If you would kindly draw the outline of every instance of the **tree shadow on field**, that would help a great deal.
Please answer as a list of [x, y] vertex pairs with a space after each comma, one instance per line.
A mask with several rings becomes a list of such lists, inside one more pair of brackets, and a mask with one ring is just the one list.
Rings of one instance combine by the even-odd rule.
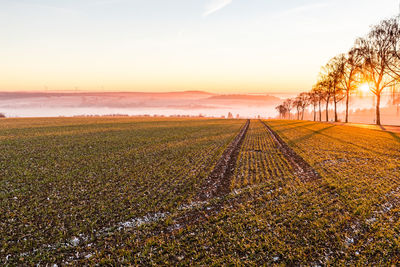
[[[305, 129], [314, 132], [312, 133], [290, 141], [291, 145], [297, 146], [298, 143], [307, 139], [317, 134], [319, 134], [322, 136], [338, 142], [356, 147], [360, 149], [374, 153], [380, 155], [387, 156], [387, 153], [382, 152], [369, 148], [371, 147], [366, 147], [352, 142], [343, 140], [337, 137], [332, 136], [324, 133], [323, 132], [331, 128], [337, 127], [339, 126], [337, 125], [333, 125], [326, 127], [316, 131], [308, 128]], [[399, 142], [400, 142], [400, 137], [398, 136], [394, 133], [388, 132], [390, 134]]]
[[[317, 123], [315, 122], [309, 122], [305, 123], [304, 121], [296, 123], [290, 124], [289, 125], [301, 124], [296, 126], [280, 130], [274, 129], [275, 130], [281, 133], [288, 131], [290, 131], [297, 128], [305, 128], [307, 126], [315, 125]], [[273, 126], [273, 128], [277, 127], [278, 125], [275, 125], [277, 126]], [[305, 129], [309, 130], [308, 129], [308, 128]], [[279, 125], [280, 126], [281, 126], [283, 125]]]
[[400, 143], [400, 136], [397, 134], [386, 129], [384, 126], [380, 125], [380, 128], [384, 131], [388, 133], [391, 137], [393, 137], [394, 140]]
[[314, 136], [315, 135], [320, 134], [325, 131], [332, 128], [336, 127], [336, 125], [331, 125], [315, 131], [316, 130], [312, 130], [308, 128], [306, 129], [313, 132], [309, 134], [293, 140], [292, 142], [296, 143], [299, 142], [305, 141], [305, 140], [310, 138]]
[[[286, 120], [285, 123], [279, 124], [274, 124], [273, 127], [280, 127], [294, 125], [304, 123], [304, 121], [296, 121], [292, 122], [292, 121], [289, 123], [288, 124]], [[271, 125], [270, 123], [269, 125]]]

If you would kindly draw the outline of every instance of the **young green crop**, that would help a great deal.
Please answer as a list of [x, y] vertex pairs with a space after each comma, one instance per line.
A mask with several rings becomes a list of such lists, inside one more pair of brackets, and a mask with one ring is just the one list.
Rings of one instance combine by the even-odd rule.
[[121, 223], [150, 214], [166, 214], [175, 210], [182, 204], [190, 202], [225, 148], [238, 132], [244, 121], [211, 120], [137, 119], [126, 118], [106, 119], [97, 118], [91, 119], [82, 118], [76, 119], [15, 119], [5, 120], [5, 124], [0, 127], [0, 228], [1, 238], [0, 257], [2, 261], [24, 263], [40, 258], [49, 251], [61, 258], [60, 249], [73, 247], [74, 249], [99, 237], [99, 232], [121, 226]]
[[235, 189], [262, 183], [268, 183], [276, 177], [281, 177], [290, 175], [294, 172], [291, 167], [287, 162], [285, 157], [281, 152], [276, 144], [270, 135], [266, 130], [264, 125], [257, 121], [253, 121], [246, 136], [241, 149], [238, 160], [234, 178], [231, 187]]
[[[37, 123], [37, 128], [30, 129], [20, 121], [17, 127], [11, 124], [2, 130], [4, 138], [1, 144], [7, 153], [0, 153], [2, 210], [7, 212], [1, 217], [2, 237], [10, 238], [2, 244], [2, 260], [8, 255], [19, 255], [16, 259], [9, 256], [8, 263], [68, 263], [86, 265], [234, 265], [395, 265], [400, 263], [400, 156], [399, 135], [386, 132], [320, 123], [293, 121], [267, 121], [268, 125], [321, 176], [317, 179], [303, 180], [288, 158], [260, 121], [252, 121], [241, 148], [231, 182], [231, 193], [201, 202], [194, 200], [201, 185], [226, 146], [238, 132], [244, 121], [222, 120], [119, 120], [115, 124], [111, 121], [81, 122], [75, 124], [68, 120], [68, 126], [62, 127], [62, 121], [54, 121], [55, 125], [46, 129], [46, 123]], [[48, 244], [60, 244], [57, 248], [44, 248]], [[136, 227], [122, 227], [121, 222]], [[77, 245], [63, 245], [64, 240]], [[24, 254], [26, 248], [32, 249], [30, 254]], [[37, 246], [35, 238], [39, 238], [41, 246]], [[30, 228], [39, 231], [37, 235]], [[184, 219], [186, 223], [178, 225]], [[62, 229], [68, 230], [64, 235]]]
[[[399, 153], [397, 137], [383, 132], [356, 129], [317, 123], [278, 121], [268, 122], [291, 146], [298, 153], [320, 173], [321, 178], [303, 182], [295, 174], [290, 172], [291, 167], [268, 134], [263, 132], [260, 122], [252, 121], [238, 160], [237, 168], [232, 183], [232, 193], [224, 198], [216, 201], [224, 208], [218, 213], [208, 217], [201, 223], [197, 223], [168, 234], [155, 235], [146, 241], [135, 236], [126, 237], [121, 243], [116, 242], [112, 251], [104, 251], [81, 263], [134, 263], [147, 265], [151, 264], [212, 265], [230, 264], [249, 265], [380, 265], [398, 264], [400, 259], [399, 240], [399, 197], [398, 182], [391, 178], [399, 173]], [[380, 162], [381, 166], [354, 164], [362, 161], [356, 158], [373, 159]], [[269, 174], [265, 169], [276, 169], [286, 172]], [[147, 228], [142, 231], [152, 232]], [[387, 161], [392, 165], [384, 165]], [[332, 160], [338, 160], [335, 165]]]

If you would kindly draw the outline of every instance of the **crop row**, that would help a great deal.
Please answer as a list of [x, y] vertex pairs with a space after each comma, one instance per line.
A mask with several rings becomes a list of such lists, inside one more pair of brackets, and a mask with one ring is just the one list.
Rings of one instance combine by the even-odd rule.
[[[115, 212], [106, 219], [119, 218], [110, 224], [104, 223], [93, 229], [102, 229], [125, 222], [140, 226], [137, 228], [117, 230], [103, 235], [94, 234], [92, 238], [81, 245], [76, 231], [72, 237], [78, 237], [77, 246], [60, 248], [56, 251], [43, 250], [27, 257], [33, 262], [65, 262], [66, 254], [79, 264], [144, 265], [221, 265], [225, 264], [250, 265], [379, 265], [400, 264], [400, 188], [398, 179], [400, 152], [398, 135], [385, 132], [319, 123], [288, 121], [267, 121], [268, 125], [286, 141], [289, 146], [320, 174], [320, 179], [302, 180], [291, 166], [291, 161], [281, 150], [272, 136], [259, 121], [252, 121], [241, 148], [232, 180], [231, 193], [205, 202], [192, 202], [204, 178], [212, 167], [208, 162], [215, 162], [243, 123], [234, 121], [172, 122], [159, 122], [149, 132], [139, 121], [131, 129], [139, 128], [134, 135], [144, 134], [134, 142], [142, 142], [141, 149], [130, 146], [129, 150], [145, 151], [144, 155], [134, 159], [146, 163], [140, 171], [145, 174], [149, 168], [152, 175], [157, 173], [157, 167], [184, 162], [182, 166], [200, 174], [200, 178], [178, 178], [191, 172], [176, 168], [165, 181], [160, 176], [152, 183], [150, 177], [140, 179], [145, 184], [137, 183], [129, 187], [133, 199], [145, 189], [144, 206], [137, 205], [141, 212], [130, 211], [135, 216], [121, 216], [124, 196], [107, 210]], [[114, 165], [127, 167], [135, 161], [125, 155]], [[197, 216], [194, 224], [178, 225], [176, 218], [189, 218]], [[170, 127], [174, 129], [163, 139], [156, 131]], [[126, 182], [116, 189], [111, 182], [105, 187], [116, 195]], [[117, 132], [108, 133], [109, 137], [117, 135], [115, 142], [123, 136], [128, 143], [130, 137]], [[197, 163], [200, 145], [205, 164], [189, 165]], [[2, 196], [15, 188], [2, 183]], [[163, 156], [169, 157], [168, 162], [157, 164], [164, 159], [157, 157], [157, 147]], [[192, 183], [193, 188], [180, 190], [182, 182]], [[107, 203], [107, 196], [94, 201], [95, 205]], [[175, 161], [171, 150], [182, 152], [181, 157]], [[216, 142], [218, 153], [207, 156]], [[156, 194], [163, 190], [165, 194], [159, 202]], [[190, 142], [181, 136], [192, 136]], [[191, 154], [193, 148], [192, 161], [186, 161]], [[147, 136], [153, 143], [146, 142]], [[115, 151], [108, 145], [108, 151]], [[154, 200], [158, 206], [151, 206]], [[123, 207], [129, 207], [136, 201]]]
[[349, 217], [345, 231], [351, 244], [348, 254], [367, 260], [380, 258], [389, 262], [397, 262], [400, 249], [400, 227], [399, 223], [400, 213], [400, 138], [398, 134], [376, 130], [364, 129], [348, 126], [339, 126], [323, 123], [306, 122], [270, 121], [271, 127], [276, 131], [304, 158], [320, 173], [323, 178], [321, 182], [321, 187], [325, 187], [325, 191], [335, 192], [337, 198], [348, 212]]
[[[218, 200], [223, 207], [219, 212], [207, 217], [203, 221], [177, 230], [172, 234], [159, 234], [141, 242], [134, 236], [129, 237], [122, 243], [115, 242], [112, 250], [104, 250], [82, 263], [95, 264], [99, 263], [174, 264], [220, 265], [224, 264], [251, 265], [380, 265], [400, 264], [399, 212], [400, 197], [398, 183], [395, 178], [399, 173], [398, 152], [399, 154], [398, 136], [376, 131], [355, 129], [341, 126], [305, 122], [271, 121], [267, 122], [280, 136], [320, 174], [321, 178], [305, 182], [297, 177], [284, 162], [289, 160], [282, 157], [274, 144], [258, 122], [252, 121], [246, 138], [239, 156], [236, 174], [232, 182], [233, 192], [225, 198]], [[280, 168], [274, 166], [280, 166], [282, 173], [269, 175], [268, 168]], [[361, 164], [372, 160], [380, 165]], [[268, 159], [268, 154], [274, 154], [274, 159]], [[259, 179], [253, 173], [259, 173]]]
[[329, 124], [306, 122], [271, 121], [269, 124], [301, 155], [308, 160], [319, 173], [323, 175], [329, 186], [338, 190], [347, 199], [355, 212], [368, 216], [373, 211], [372, 207], [383, 203], [387, 200], [385, 196], [398, 189], [400, 185], [399, 175], [400, 171], [400, 137], [393, 133], [343, 126], [337, 126]]
[[[62, 249], [74, 246], [74, 251], [98, 238], [97, 232], [106, 229], [110, 229], [134, 218], [142, 218], [149, 214], [172, 212], [198, 194], [199, 188], [228, 144], [237, 134], [245, 121], [204, 120], [142, 120], [128, 119], [102, 122], [70, 124], [70, 119], [64, 126], [58, 118], [56, 125], [41, 125], [37, 127], [10, 127], [0, 130], [0, 179], [0, 230], [1, 236], [0, 257], [2, 261], [23, 263], [43, 261], [52, 262], [52, 257], [63, 258]], [[46, 124], [49, 119], [32, 119], [33, 124]], [[48, 254], [51, 249], [57, 250]]]
[[[334, 222], [336, 226], [341, 225], [343, 221], [340, 217], [336, 217], [339, 221], [334, 220], [332, 210], [336, 210], [335, 200], [326, 201], [326, 205], [329, 216], [321, 217], [322, 211], [319, 203], [328, 195], [317, 186], [317, 182], [303, 183], [295, 174], [287, 159], [282, 153], [265, 126], [258, 121], [252, 121], [240, 152], [235, 173], [232, 182], [232, 193], [215, 204], [224, 206], [219, 212], [207, 217], [202, 223], [196, 223], [180, 229], [171, 234], [165, 234], [154, 236], [144, 242], [138, 242], [137, 236], [132, 236], [117, 246], [112, 252], [104, 250], [84, 263], [90, 264], [107, 263], [112, 264], [118, 262], [127, 263], [150, 264], [200, 264], [204, 265], [215, 264], [277, 264], [282, 263], [291, 264], [306, 263], [320, 255], [330, 245], [340, 238], [345, 239], [339, 231], [330, 239], [329, 235], [331, 228], [327, 226], [328, 222]], [[137, 244], [138, 248], [132, 249], [133, 244]], [[315, 246], [315, 252], [310, 246]], [[321, 231], [316, 233], [315, 228]]]
[[261, 122], [257, 121], [252, 121], [242, 146], [241, 152], [240, 152], [234, 177], [231, 185], [232, 189], [240, 188], [261, 183], [265, 183], [278, 177], [292, 176], [293, 172], [292, 168], [285, 157], [280, 150], [277, 144]]

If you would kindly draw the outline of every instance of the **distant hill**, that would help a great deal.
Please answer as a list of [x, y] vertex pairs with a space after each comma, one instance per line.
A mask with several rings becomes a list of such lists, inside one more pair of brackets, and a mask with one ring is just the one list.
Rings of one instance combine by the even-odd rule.
[[16, 116], [48, 116], [79, 114], [109, 114], [113, 112], [123, 114], [211, 114], [215, 116], [225, 115], [230, 111], [248, 116], [251, 114], [268, 114], [269, 117], [275, 112], [274, 107], [280, 103], [281, 99], [277, 97], [266, 95], [247, 95], [243, 94], [229, 95], [220, 95], [202, 91], [185, 91], [181, 92], [0, 92], [0, 112]]
[[237, 94], [233, 94], [231, 95], [215, 95], [208, 98], [208, 99], [213, 100], [238, 100], [257, 101], [280, 101], [281, 99], [277, 97], [268, 95], [253, 95]]
[[212, 99], [217, 99], [236, 100], [241, 100], [241, 99], [257, 101], [258, 100], [272, 100], [270, 99], [276, 100], [280, 98], [278, 98], [273, 96], [265, 95], [251, 95], [239, 94], [235, 94], [233, 95], [216, 95], [209, 98]]
[[274, 96], [266, 95], [252, 95], [237, 94], [233, 95], [215, 95], [210, 97], [203, 101], [210, 103], [216, 104], [233, 105], [255, 106], [266, 105], [278, 105], [282, 100], [279, 98]]
[[248, 106], [257, 105], [274, 105], [279, 103], [280, 99], [276, 97], [267, 95], [247, 95], [243, 94], [229, 95], [221, 95], [200, 91], [184, 91], [182, 92], [0, 92], [0, 107], [10, 105], [16, 108], [20, 106], [54, 106], [52, 105], [71, 107], [75, 106], [84, 107], [144, 107], [167, 107], [172, 106], [193, 107], [201, 105], [202, 107], [207, 106], [224, 105], [222, 106], [239, 105]]
[[175, 98], [173, 97], [183, 98], [187, 97], [192, 98], [200, 98], [205, 97], [215, 96], [215, 94], [202, 91], [193, 91], [171, 92], [77, 92], [71, 91], [69, 92], [0, 92], [0, 99], [5, 100], [10, 99], [23, 98], [58, 97], [77, 97], [81, 96], [92, 97], [94, 96], [99, 97], [127, 97], [150, 98]]

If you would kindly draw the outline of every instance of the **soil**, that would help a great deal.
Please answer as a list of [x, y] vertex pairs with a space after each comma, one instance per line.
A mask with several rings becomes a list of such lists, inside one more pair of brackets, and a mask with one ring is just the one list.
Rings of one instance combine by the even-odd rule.
[[273, 138], [280, 150], [290, 163], [295, 171], [295, 174], [304, 182], [306, 182], [317, 179], [320, 179], [321, 177], [315, 169], [309, 164], [299, 155], [283, 141], [281, 137], [274, 131], [265, 123], [262, 120], [261, 122], [266, 128]]
[[247, 120], [245, 124], [239, 133], [224, 152], [211, 173], [207, 178], [203, 186], [203, 187], [200, 191], [201, 193], [197, 196], [196, 201], [202, 201], [221, 196], [228, 194], [230, 192], [230, 188], [231, 178], [234, 171], [238, 155], [239, 155], [240, 149], [250, 124], [250, 120]]

